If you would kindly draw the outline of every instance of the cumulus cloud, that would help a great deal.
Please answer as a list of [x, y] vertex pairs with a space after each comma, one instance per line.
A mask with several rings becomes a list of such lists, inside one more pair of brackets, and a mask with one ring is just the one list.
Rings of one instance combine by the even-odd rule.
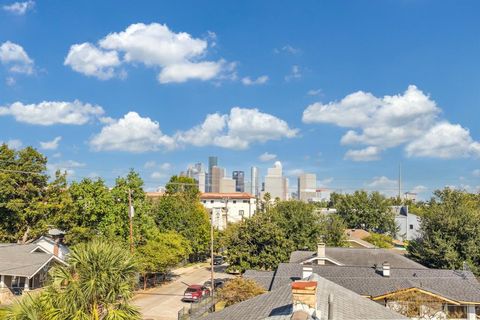
[[115, 67], [119, 66], [121, 62], [116, 51], [104, 51], [97, 48], [93, 45], [89, 43], [78, 44], [72, 45], [68, 54], [64, 62], [64, 65], [68, 65], [74, 70], [89, 76], [97, 77], [98, 79], [105, 80], [109, 79], [115, 76]]
[[175, 144], [173, 139], [161, 132], [159, 124], [147, 117], [141, 117], [137, 112], [128, 112], [124, 117], [104, 126], [101, 131], [90, 140], [90, 146], [97, 151], [120, 151], [133, 152], [137, 153], [151, 151], [156, 151], [162, 149], [169, 149], [173, 148]]
[[0, 116], [5, 116], [9, 115], [14, 117], [17, 121], [31, 124], [48, 126], [49, 125], [59, 124], [74, 125], [82, 125], [96, 117], [101, 116], [104, 112], [103, 107], [81, 102], [77, 100], [72, 102], [56, 101], [44, 101], [37, 104], [28, 104], [26, 105], [20, 102], [16, 102], [7, 106], [0, 106]]
[[23, 2], [15, 2], [11, 4], [7, 5], [5, 5], [1, 8], [6, 11], [17, 15], [23, 15], [28, 11], [34, 8], [35, 4], [35, 2], [31, 0]]
[[[381, 150], [404, 145], [407, 155], [411, 157], [432, 157], [447, 158], [460, 157], [480, 154], [480, 145], [471, 138], [468, 130], [457, 124], [452, 124], [438, 118], [441, 110], [431, 98], [412, 84], [403, 94], [379, 98], [369, 93], [358, 91], [347, 96], [341, 100], [325, 104], [317, 102], [309, 106], [303, 112], [303, 123], [321, 123], [332, 124], [350, 129], [341, 138], [342, 145], [363, 145], [368, 147], [361, 150], [349, 150], [346, 155], [347, 159], [358, 160], [354, 157], [360, 153], [373, 160], [377, 160]], [[357, 159], [365, 161], [365, 157], [361, 157]]]
[[419, 194], [424, 192], [428, 190], [429, 189], [425, 186], [421, 185], [418, 185], [414, 187], [411, 191], [413, 193]]
[[275, 154], [273, 154], [266, 152], [259, 156], [259, 160], [263, 162], [266, 162], [271, 161], [277, 158], [277, 155]]
[[171, 164], [167, 162], [163, 163], [158, 163], [155, 161], [148, 161], [144, 164], [144, 168], [149, 169], [157, 168], [158, 169], [166, 171], [166, 170], [170, 170], [172, 167], [172, 165]]
[[230, 114], [221, 114], [217, 113], [208, 115], [203, 123], [187, 131], [177, 133], [176, 137], [179, 143], [188, 144], [199, 146], [213, 145], [225, 148], [238, 149], [243, 149], [248, 148], [251, 143], [258, 142], [265, 142], [271, 140], [278, 140], [282, 138], [292, 138], [298, 135], [298, 130], [290, 128], [287, 122], [269, 114], [260, 112], [258, 109], [252, 109], [235, 107], [231, 109]]
[[357, 150], [348, 150], [346, 153], [344, 158], [349, 160], [358, 161], [370, 161], [379, 160], [380, 158], [380, 154], [381, 150], [377, 147], [373, 146], [370, 146], [365, 148]]
[[371, 189], [375, 191], [377, 191], [387, 196], [394, 196], [398, 195], [398, 180], [389, 179], [388, 177], [384, 176], [376, 176], [378, 177], [374, 177], [371, 181], [366, 183], [365, 185]]
[[44, 142], [40, 142], [40, 145], [42, 149], [47, 150], [55, 150], [57, 149], [62, 138], [61, 136], [58, 136], [53, 139], [54, 140]]
[[[140, 63], [159, 71], [157, 78], [160, 83], [183, 82], [194, 79], [201, 80], [208, 80], [222, 78], [234, 68], [234, 64], [228, 63], [222, 59], [215, 61], [205, 60], [208, 50], [208, 40], [193, 37], [185, 32], [177, 33], [171, 30], [164, 24], [154, 23], [149, 24], [137, 23], [129, 26], [123, 31], [111, 33], [99, 41], [98, 45], [87, 43], [72, 45], [65, 61], [65, 65], [71, 66], [75, 71], [102, 79], [110, 79], [116, 75], [115, 68], [123, 64], [133, 64]], [[211, 35], [214, 33], [209, 33], [208, 39], [214, 41]]]
[[250, 77], [245, 77], [241, 79], [242, 84], [247, 85], [245, 86], [258, 85], [265, 84], [269, 79], [269, 77], [265, 75], [264, 75], [252, 80]]
[[317, 96], [322, 95], [322, 89], [312, 89], [308, 91], [307, 94], [311, 96]]
[[431, 128], [422, 136], [408, 144], [406, 148], [407, 155], [411, 157], [416, 156], [439, 158], [455, 158], [473, 156], [480, 157], [480, 143], [475, 141], [471, 138], [469, 130], [457, 124], [452, 124], [446, 122], [435, 125]]
[[28, 55], [22, 46], [12, 42], [6, 41], [0, 45], [0, 61], [3, 65], [7, 67], [10, 72], [15, 73], [30, 74], [34, 73], [34, 62]]
[[288, 44], [280, 48], [275, 48], [274, 51], [275, 53], [279, 53], [283, 52], [294, 55], [301, 53], [301, 49], [294, 47]]
[[19, 149], [23, 146], [23, 142], [21, 140], [17, 139], [12, 139], [5, 142], [0, 141], [0, 144], [4, 144], [3, 143], [7, 144], [8, 147], [12, 149]]

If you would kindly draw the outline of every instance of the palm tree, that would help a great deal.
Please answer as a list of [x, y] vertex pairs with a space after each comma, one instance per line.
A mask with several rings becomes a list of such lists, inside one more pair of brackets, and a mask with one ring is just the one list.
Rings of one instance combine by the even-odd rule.
[[[127, 250], [111, 243], [96, 240], [89, 243], [83, 243], [73, 247], [68, 260], [68, 266], [53, 267], [50, 273], [51, 283], [41, 294], [29, 297], [32, 301], [21, 301], [10, 309], [6, 319], [15, 320], [41, 320], [45, 319], [62, 320], [132, 320], [141, 318], [137, 309], [128, 302], [133, 294], [136, 269], [132, 257]], [[34, 308], [35, 313], [31, 316], [24, 311]], [[22, 304], [29, 304], [22, 308]]]

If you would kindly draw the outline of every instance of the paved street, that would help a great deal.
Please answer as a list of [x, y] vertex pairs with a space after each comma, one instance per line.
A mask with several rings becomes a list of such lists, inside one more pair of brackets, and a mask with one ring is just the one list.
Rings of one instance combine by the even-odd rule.
[[[175, 277], [173, 281], [158, 287], [139, 292], [134, 298], [134, 304], [140, 308], [144, 319], [157, 320], [170, 320], [177, 319], [177, 312], [184, 306], [190, 306], [190, 303], [185, 303], [181, 301], [183, 293], [186, 288], [186, 284], [201, 284], [210, 279], [210, 270], [208, 264], [201, 264], [177, 269], [173, 271]], [[219, 266], [215, 268], [215, 278], [221, 278], [232, 277], [224, 272], [225, 266]]]

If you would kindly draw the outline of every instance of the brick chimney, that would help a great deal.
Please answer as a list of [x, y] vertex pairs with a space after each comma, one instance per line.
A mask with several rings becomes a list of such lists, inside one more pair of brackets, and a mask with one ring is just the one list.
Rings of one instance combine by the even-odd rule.
[[385, 277], [390, 277], [390, 265], [386, 260], [382, 265], [382, 275]]
[[57, 238], [54, 240], [53, 253], [56, 257], [59, 257], [59, 238]]
[[325, 260], [324, 259], [326, 256], [325, 247], [325, 243], [318, 243], [317, 246], [317, 264], [319, 265], [323, 265], [325, 264]]
[[317, 310], [317, 281], [296, 281], [291, 284], [292, 288], [293, 306], [300, 305], [307, 305], [310, 309]]

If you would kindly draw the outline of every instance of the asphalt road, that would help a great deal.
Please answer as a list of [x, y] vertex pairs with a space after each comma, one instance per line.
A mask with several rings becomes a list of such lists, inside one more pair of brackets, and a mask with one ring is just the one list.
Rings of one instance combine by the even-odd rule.
[[[155, 288], [149, 289], [145, 291], [140, 291], [133, 299], [134, 304], [139, 307], [145, 320], [172, 320], [177, 319], [178, 311], [184, 306], [190, 307], [190, 303], [186, 303], [181, 301], [184, 292], [188, 284], [201, 284], [210, 279], [210, 267], [206, 264], [201, 264], [174, 270], [173, 272], [175, 280]], [[233, 277], [223, 272], [226, 266], [215, 266], [215, 278], [220, 278]]]

